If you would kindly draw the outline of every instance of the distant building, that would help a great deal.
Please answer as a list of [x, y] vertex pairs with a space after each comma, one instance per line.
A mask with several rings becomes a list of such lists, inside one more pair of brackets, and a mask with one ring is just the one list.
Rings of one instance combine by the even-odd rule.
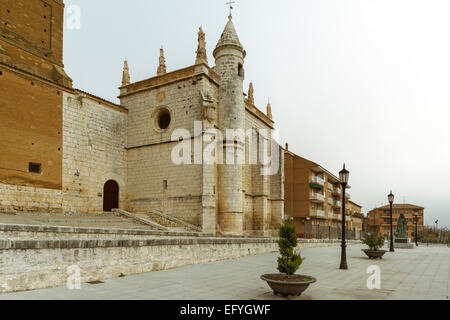
[[355, 232], [355, 236], [356, 238], [360, 238], [361, 233], [363, 230], [364, 215], [362, 212], [362, 206], [359, 205], [352, 201], [348, 200], [346, 204], [346, 213], [350, 216], [351, 220], [347, 223], [349, 224], [348, 229]]
[[[410, 238], [414, 238], [415, 226], [414, 213], [418, 213], [418, 232], [421, 232], [423, 230], [424, 222], [424, 208], [419, 206], [408, 204], [393, 204], [393, 232], [395, 232], [397, 226], [397, 222], [402, 213], [408, 221], [407, 227], [408, 237]], [[384, 236], [389, 236], [390, 232], [390, 205], [386, 205], [381, 207], [376, 208], [369, 212], [367, 217], [368, 231], [372, 233], [375, 232], [380, 232]]]
[[[330, 233], [332, 237], [337, 237], [341, 228], [342, 220], [342, 192], [339, 178], [318, 164], [307, 159], [301, 157], [289, 151], [286, 145], [285, 154], [285, 165], [284, 169], [285, 179], [285, 193], [284, 212], [287, 217], [293, 218], [298, 236], [303, 238], [306, 234], [311, 237], [328, 237]], [[362, 230], [363, 216], [361, 212], [362, 207], [351, 201], [350, 200], [350, 194], [346, 191], [346, 222], [348, 231], [355, 231], [357, 238]]]

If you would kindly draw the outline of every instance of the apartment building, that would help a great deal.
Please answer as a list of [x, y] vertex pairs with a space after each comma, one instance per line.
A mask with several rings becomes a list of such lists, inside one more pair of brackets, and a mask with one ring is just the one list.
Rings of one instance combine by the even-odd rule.
[[[424, 207], [419, 206], [410, 204], [393, 204], [393, 231], [395, 232], [397, 225], [398, 220], [402, 213], [408, 222], [407, 225], [408, 238], [414, 239], [415, 225], [414, 214], [417, 213], [418, 217], [418, 232], [421, 232], [423, 230], [424, 222]], [[372, 210], [367, 214], [368, 230], [370, 232], [379, 232], [385, 237], [389, 236], [390, 232], [390, 205], [386, 205]]]
[[[295, 154], [288, 150], [287, 144], [285, 150], [285, 209], [284, 207], [285, 216], [293, 218], [298, 236], [303, 238], [306, 234], [312, 237], [337, 237], [341, 228], [342, 220], [342, 190], [339, 178], [318, 164]], [[346, 203], [349, 207], [346, 208], [347, 230], [353, 231], [354, 226], [360, 231], [362, 228], [362, 220], [360, 216], [362, 207], [350, 201], [351, 195], [346, 190]], [[354, 224], [352, 218], [357, 212]]]
[[352, 218], [349, 222], [349, 224], [348, 229], [353, 231], [355, 234], [355, 238], [360, 238], [361, 234], [362, 230], [363, 232], [364, 215], [362, 212], [362, 206], [361, 206], [354, 202], [350, 200], [347, 200], [346, 204], [346, 208], [347, 214]]

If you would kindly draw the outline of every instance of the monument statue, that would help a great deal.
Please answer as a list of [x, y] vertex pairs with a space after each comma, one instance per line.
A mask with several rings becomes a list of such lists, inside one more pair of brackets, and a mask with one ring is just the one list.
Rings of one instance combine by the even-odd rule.
[[401, 214], [399, 220], [398, 218], [397, 226], [396, 230], [394, 234], [396, 238], [406, 238], [408, 237], [407, 232], [407, 221], [404, 215], [405, 214]]

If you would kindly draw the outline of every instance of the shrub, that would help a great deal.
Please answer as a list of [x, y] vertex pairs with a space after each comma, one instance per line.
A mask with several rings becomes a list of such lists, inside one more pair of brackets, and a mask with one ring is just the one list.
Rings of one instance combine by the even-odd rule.
[[278, 271], [289, 276], [294, 274], [298, 269], [302, 263], [304, 259], [300, 255], [294, 251], [298, 244], [295, 228], [289, 221], [285, 221], [280, 227], [279, 234], [279, 250], [281, 255], [278, 259]]
[[371, 234], [366, 236], [363, 242], [371, 249], [369, 250], [377, 250], [384, 245], [385, 240], [383, 236], [379, 233], [373, 233]]

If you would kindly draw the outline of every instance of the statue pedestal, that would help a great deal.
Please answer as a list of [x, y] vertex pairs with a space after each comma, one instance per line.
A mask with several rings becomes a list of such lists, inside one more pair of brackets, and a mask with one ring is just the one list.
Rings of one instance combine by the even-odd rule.
[[411, 244], [411, 239], [407, 238], [395, 238], [394, 241], [394, 248], [405, 249], [414, 249], [415, 247], [415, 246], [412, 242]]

